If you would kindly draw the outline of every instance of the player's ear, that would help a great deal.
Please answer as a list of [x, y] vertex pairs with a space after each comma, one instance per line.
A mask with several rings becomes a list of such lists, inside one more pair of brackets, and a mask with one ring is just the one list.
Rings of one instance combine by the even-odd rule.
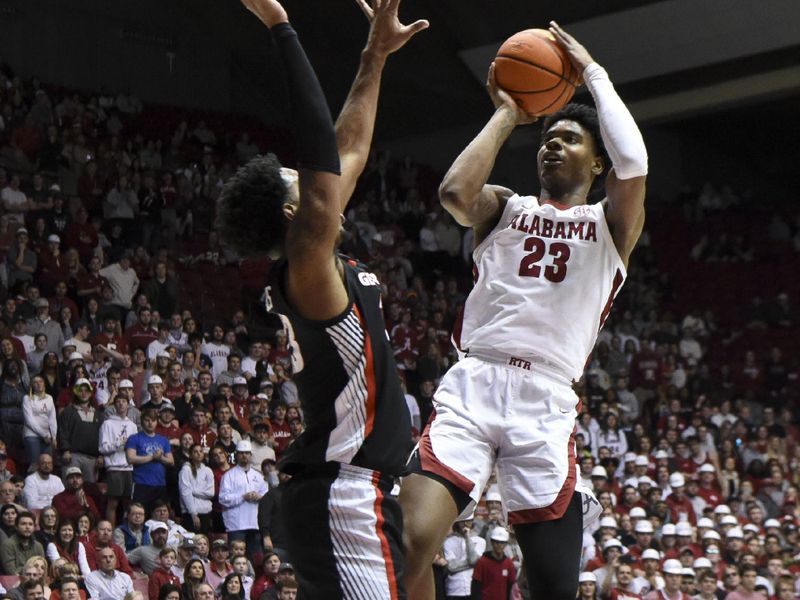
[[291, 202], [285, 202], [282, 206], [282, 211], [285, 218], [289, 221], [293, 220], [298, 206]]
[[598, 176], [603, 172], [605, 167], [604, 162], [601, 156], [596, 156], [592, 165], [591, 170], [593, 175]]

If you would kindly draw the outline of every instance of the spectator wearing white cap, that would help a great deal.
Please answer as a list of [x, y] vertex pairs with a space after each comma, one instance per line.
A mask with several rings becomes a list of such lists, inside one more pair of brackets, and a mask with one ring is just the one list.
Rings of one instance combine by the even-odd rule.
[[57, 416], [58, 434], [58, 447], [62, 453], [62, 463], [63, 467], [76, 466], [81, 469], [84, 481], [91, 483], [96, 482], [97, 470], [102, 464], [102, 458], [99, 453], [99, 431], [104, 417], [102, 412], [94, 408], [91, 401], [93, 394], [93, 389], [90, 381], [85, 378], [79, 378], [75, 383], [72, 390], [72, 402]]
[[698, 474], [700, 479], [698, 493], [706, 502], [708, 506], [714, 509], [723, 502], [723, 496], [721, 492], [715, 466], [709, 463], [704, 463], [698, 470]]
[[608, 474], [606, 468], [600, 465], [596, 465], [591, 472], [591, 478], [592, 488], [595, 493], [597, 493], [606, 489], [608, 485]]
[[623, 546], [621, 542], [618, 538], [608, 538], [602, 544], [602, 559], [598, 558], [586, 564], [586, 570], [591, 570], [596, 576], [599, 583], [604, 582], [609, 572], [614, 570], [612, 565], [618, 562], [619, 557], [623, 555]]
[[657, 549], [645, 549], [640, 558], [639, 563], [643, 572], [635, 577], [631, 583], [631, 591], [638, 594], [644, 595], [650, 591], [664, 588], [664, 580], [660, 573], [660, 566], [662, 556]]
[[141, 410], [143, 412], [147, 409], [151, 408], [157, 411], [159, 410], [165, 401], [164, 395], [164, 387], [163, 380], [158, 374], [151, 374], [147, 380], [147, 390], [148, 396], [145, 402], [142, 403]]
[[634, 461], [634, 476], [637, 478], [642, 477], [648, 475], [655, 465], [650, 465], [650, 459], [645, 455], [639, 454], [641, 455], [637, 455]]
[[471, 592], [472, 598], [479, 598], [483, 600], [503, 600], [511, 597], [512, 588], [516, 580], [516, 570], [512, 561], [506, 554], [505, 550], [510, 537], [508, 530], [501, 526], [495, 526], [490, 533], [491, 549], [483, 554], [476, 563], [472, 573]]
[[33, 336], [42, 333], [46, 335], [48, 341], [47, 350], [53, 352], [58, 353], [61, 349], [64, 343], [64, 337], [61, 325], [50, 317], [50, 304], [48, 300], [40, 297], [34, 303], [36, 315], [27, 321], [27, 333]]
[[578, 600], [598, 600], [597, 578], [594, 573], [586, 571], [579, 574], [579, 580]]
[[656, 547], [654, 540], [654, 528], [651, 521], [643, 519], [637, 522], [634, 527], [634, 535], [636, 539], [636, 543], [629, 547], [629, 551], [632, 556], [638, 558], [647, 549]]
[[138, 426], [128, 418], [129, 402], [127, 394], [115, 394], [113, 402], [114, 408], [113, 414], [109, 414], [101, 426], [99, 434], [99, 451], [103, 456], [106, 469], [107, 499], [106, 518], [114, 527], [116, 523], [116, 514], [118, 505], [121, 500], [126, 508], [133, 491], [132, 464], [127, 460], [126, 451], [126, 444], [129, 438], [138, 432]]
[[685, 493], [685, 477], [680, 473], [672, 473], [669, 477], [669, 485], [673, 492], [666, 498], [666, 502], [669, 508], [670, 514], [670, 521], [676, 523], [682, 521], [689, 521], [693, 526], [696, 522], [696, 517], [692, 503]]
[[236, 466], [226, 471], [220, 482], [219, 501], [223, 508], [223, 519], [229, 540], [246, 540], [249, 555], [253, 556], [262, 549], [258, 526], [258, 503], [267, 491], [268, 487], [260, 471], [251, 465], [252, 450], [250, 440], [241, 440], [236, 447]]
[[679, 560], [669, 559], [664, 562], [662, 570], [663, 571], [664, 587], [659, 590], [651, 590], [644, 598], [644, 600], [690, 600], [689, 596], [681, 591], [681, 584], [683, 568]]
[[443, 551], [444, 558], [447, 562], [447, 570], [448, 576], [445, 582], [445, 593], [447, 597], [464, 598], [471, 597], [472, 574], [474, 567], [486, 548], [486, 540], [473, 532], [473, 520], [469, 518], [456, 521], [452, 528], [453, 532], [444, 540]]
[[725, 548], [722, 557], [725, 563], [730, 564], [737, 564], [744, 553], [744, 533], [742, 529], [737, 526], [733, 526], [724, 535]]
[[689, 476], [686, 481], [685, 494], [692, 505], [696, 519], [703, 515], [708, 505], [704, 498], [699, 493], [699, 475], [695, 473]]
[[174, 466], [174, 459], [170, 444], [168, 439], [156, 433], [156, 428], [158, 424], [158, 412], [151, 408], [142, 409], [142, 432], [130, 436], [125, 444], [127, 461], [133, 466], [133, 476], [134, 486], [132, 499], [142, 503], [149, 513], [156, 500], [164, 497], [166, 493], [166, 466]]

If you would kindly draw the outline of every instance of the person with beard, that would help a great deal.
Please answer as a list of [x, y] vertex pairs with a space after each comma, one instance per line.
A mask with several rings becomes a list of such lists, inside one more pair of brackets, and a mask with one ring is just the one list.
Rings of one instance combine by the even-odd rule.
[[90, 381], [85, 378], [80, 378], [75, 383], [72, 389], [72, 401], [58, 416], [57, 422], [58, 428], [58, 447], [62, 453], [62, 463], [64, 467], [76, 466], [80, 468], [85, 482], [94, 483], [97, 478], [97, 471], [103, 464], [103, 459], [99, 452], [99, 433], [103, 418], [103, 412], [94, 408], [92, 403], [93, 391]]

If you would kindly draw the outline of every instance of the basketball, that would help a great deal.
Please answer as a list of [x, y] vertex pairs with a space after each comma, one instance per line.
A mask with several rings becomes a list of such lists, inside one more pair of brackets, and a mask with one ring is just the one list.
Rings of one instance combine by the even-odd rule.
[[545, 115], [554, 113], [564, 106], [572, 97], [578, 84], [579, 74], [569, 58], [549, 31], [541, 29], [529, 29], [517, 33], [506, 40], [500, 48], [495, 60], [495, 76], [498, 86], [510, 94], [519, 106], [529, 115]]

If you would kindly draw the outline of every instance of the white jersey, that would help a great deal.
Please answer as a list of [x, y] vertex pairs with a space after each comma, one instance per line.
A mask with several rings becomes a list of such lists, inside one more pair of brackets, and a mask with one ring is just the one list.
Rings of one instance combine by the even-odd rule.
[[582, 205], [562, 209], [547, 203], [540, 205], [536, 197], [514, 195], [509, 199], [497, 225], [473, 252], [476, 282], [466, 301], [461, 330], [457, 326], [453, 337], [459, 349], [471, 354], [506, 357], [552, 371], [573, 380], [579, 379], [599, 331], [626, 276], [626, 270], [612, 239], [602, 204]]

